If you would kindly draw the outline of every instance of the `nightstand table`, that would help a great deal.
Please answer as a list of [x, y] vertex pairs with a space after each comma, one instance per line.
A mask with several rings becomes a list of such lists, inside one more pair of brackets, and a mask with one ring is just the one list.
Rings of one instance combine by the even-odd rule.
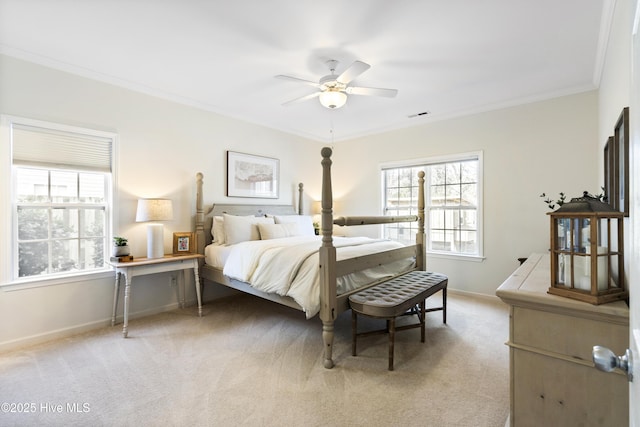
[[116, 274], [112, 318], [111, 325], [115, 326], [121, 274], [125, 276], [124, 305], [124, 314], [123, 337], [128, 337], [128, 320], [130, 301], [130, 290], [132, 278], [136, 276], [175, 271], [183, 271], [183, 279], [181, 282], [182, 297], [180, 303], [181, 308], [184, 308], [185, 302], [185, 293], [184, 284], [186, 281], [187, 270], [193, 269], [194, 275], [194, 279], [198, 305], [198, 315], [202, 317], [202, 307], [198, 268], [199, 268], [199, 261], [205, 257], [199, 254], [192, 254], [188, 255], [166, 255], [161, 258], [141, 258], [128, 262], [109, 262], [115, 268]]

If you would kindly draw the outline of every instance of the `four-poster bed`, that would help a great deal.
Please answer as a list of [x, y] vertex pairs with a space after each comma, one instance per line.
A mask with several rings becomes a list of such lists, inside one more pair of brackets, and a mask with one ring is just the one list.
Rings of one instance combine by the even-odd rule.
[[[298, 210], [291, 206], [269, 205], [215, 204], [205, 210], [203, 202], [203, 174], [197, 173], [196, 222], [195, 234], [199, 253], [205, 255], [205, 262], [201, 268], [201, 278], [304, 311], [308, 318], [318, 313], [323, 324], [324, 364], [326, 368], [333, 368], [332, 351], [334, 332], [334, 322], [338, 314], [349, 309], [349, 295], [411, 271], [425, 269], [424, 236], [424, 172], [419, 173], [418, 215], [404, 216], [385, 216], [333, 217], [333, 203], [331, 173], [331, 149], [326, 147], [322, 149], [322, 187], [321, 238], [308, 236], [301, 232], [296, 222], [303, 226], [304, 221], [297, 221], [294, 215], [302, 216], [302, 184], [299, 184]], [[341, 238], [332, 235], [334, 225], [346, 226], [378, 224], [419, 221], [415, 245], [405, 246], [386, 240], [362, 238]], [[234, 223], [252, 228], [252, 233], [263, 232], [262, 239], [245, 237], [248, 241], [228, 242], [224, 245], [214, 243], [224, 232], [237, 234]], [[284, 274], [283, 258], [294, 265]], [[275, 233], [272, 240], [262, 240], [267, 233]]]

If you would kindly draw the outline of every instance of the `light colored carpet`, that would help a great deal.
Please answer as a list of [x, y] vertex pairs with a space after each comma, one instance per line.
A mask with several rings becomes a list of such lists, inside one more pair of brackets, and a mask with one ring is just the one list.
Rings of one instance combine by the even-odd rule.
[[[0, 400], [3, 404], [0, 425], [5, 426], [317, 426], [504, 426], [508, 415], [508, 350], [504, 343], [508, 336], [508, 307], [497, 300], [449, 293], [448, 325], [443, 325], [441, 311], [427, 314], [427, 342], [420, 343], [419, 328], [396, 334], [395, 371], [387, 371], [387, 335], [360, 338], [357, 358], [350, 355], [350, 312], [343, 313], [337, 321], [334, 351], [335, 369], [327, 370], [322, 367], [321, 325], [317, 318], [307, 321], [299, 312], [244, 294], [205, 304], [205, 317], [198, 318], [194, 307], [130, 321], [128, 339], [121, 338], [121, 325], [0, 355]], [[361, 316], [358, 326], [376, 328], [381, 325]], [[432, 305], [441, 300], [439, 293], [432, 298]], [[15, 412], [6, 413], [7, 402]]]

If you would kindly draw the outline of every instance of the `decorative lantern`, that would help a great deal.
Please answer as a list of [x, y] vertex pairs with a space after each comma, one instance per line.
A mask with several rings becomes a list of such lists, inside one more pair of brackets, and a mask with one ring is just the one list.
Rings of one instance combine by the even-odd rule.
[[615, 210], [609, 205], [585, 192], [583, 197], [575, 198], [549, 214], [551, 221], [551, 284], [548, 293], [576, 299], [597, 305], [627, 298], [628, 294], [624, 285], [623, 234], [623, 213]]

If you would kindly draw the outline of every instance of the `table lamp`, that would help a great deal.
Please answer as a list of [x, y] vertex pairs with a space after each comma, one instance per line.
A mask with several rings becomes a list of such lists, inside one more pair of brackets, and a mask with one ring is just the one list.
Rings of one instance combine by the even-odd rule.
[[160, 258], [164, 256], [164, 249], [163, 224], [151, 221], [165, 221], [173, 219], [172, 201], [168, 199], [139, 199], [137, 205], [136, 222], [152, 222], [148, 224], [147, 233], [147, 258]]

